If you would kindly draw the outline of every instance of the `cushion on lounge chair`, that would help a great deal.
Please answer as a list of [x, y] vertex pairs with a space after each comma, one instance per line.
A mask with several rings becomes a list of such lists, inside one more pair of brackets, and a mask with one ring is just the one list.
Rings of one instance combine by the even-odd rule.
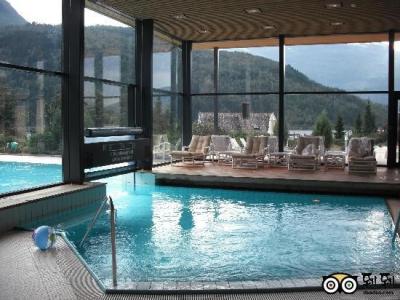
[[361, 158], [366, 157], [373, 156], [373, 147], [372, 140], [368, 138], [362, 137], [364, 138], [353, 138], [349, 141], [348, 156], [354, 158], [356, 157]]
[[188, 151], [190, 152], [197, 153], [202, 153], [206, 154], [207, 150], [205, 148], [209, 146], [211, 137], [209, 136], [203, 136], [193, 135], [192, 138]]
[[315, 145], [313, 144], [309, 144], [303, 149], [301, 154], [304, 155], [315, 155]]
[[228, 151], [230, 146], [230, 137], [226, 135], [212, 135], [211, 138], [211, 143], [213, 146], [213, 150], [216, 151]]
[[264, 154], [264, 150], [267, 146], [267, 137], [263, 136], [259, 136], [257, 137], [247, 137], [245, 152], [245, 154], [250, 155], [262, 155]]

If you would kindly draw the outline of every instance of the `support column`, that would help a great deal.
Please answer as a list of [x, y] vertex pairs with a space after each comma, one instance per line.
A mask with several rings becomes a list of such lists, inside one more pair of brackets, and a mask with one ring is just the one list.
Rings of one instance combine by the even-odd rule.
[[219, 110], [218, 105], [218, 99], [219, 85], [218, 87], [219, 81], [219, 50], [218, 48], [214, 48], [214, 90], [215, 96], [214, 94], [213, 113], [214, 111], [213, 118], [214, 130], [214, 134], [218, 134], [219, 133], [218, 114]]
[[[136, 32], [136, 40], [135, 63], [135, 71], [136, 87], [134, 95], [135, 95], [135, 99], [134, 110], [135, 114], [134, 117], [129, 119], [130, 125], [134, 120], [135, 126], [142, 126], [142, 85], [142, 56], [143, 48], [142, 50], [143, 38], [143, 22], [140, 20], [136, 20], [136, 24], [135, 28]], [[129, 101], [128, 103], [128, 110], [130, 111], [133, 109], [129, 107]]]
[[[142, 47], [141, 51], [142, 63], [142, 109], [142, 118], [143, 136], [150, 139], [151, 150], [152, 149], [153, 123], [153, 43], [154, 25], [153, 20], [147, 19], [142, 21]], [[151, 169], [153, 164], [152, 160], [152, 156], [151, 154], [144, 167], [146, 169]]]
[[284, 95], [285, 89], [284, 85], [285, 77], [285, 39], [284, 35], [279, 35], [279, 117], [278, 121], [279, 127], [278, 125], [279, 131], [279, 151], [283, 152], [284, 148], [284, 134], [285, 130], [284, 129], [285, 124], [284, 119]]
[[188, 41], [182, 41], [182, 63], [183, 85], [183, 90], [182, 113], [182, 145], [189, 145], [191, 139], [192, 133], [192, 112], [191, 89], [191, 62], [192, 42]]
[[64, 77], [62, 89], [62, 118], [64, 126], [63, 137], [64, 150], [63, 153], [63, 174], [65, 183], [82, 183], [84, 179], [83, 154], [84, 141], [83, 102], [83, 86], [84, 82], [83, 77], [84, 43], [84, 16], [85, 0], [71, 0], [69, 1], [63, 0], [63, 40], [64, 50], [63, 57], [63, 70], [68, 75]]
[[398, 102], [396, 98], [395, 89], [395, 56], [394, 51], [395, 35], [394, 31], [390, 31], [388, 35], [389, 42], [388, 69], [388, 97], [389, 95], [388, 104], [388, 120], [387, 145], [388, 149], [387, 166], [390, 168], [394, 168], [396, 165], [396, 158], [397, 136], [397, 130], [398, 108]]

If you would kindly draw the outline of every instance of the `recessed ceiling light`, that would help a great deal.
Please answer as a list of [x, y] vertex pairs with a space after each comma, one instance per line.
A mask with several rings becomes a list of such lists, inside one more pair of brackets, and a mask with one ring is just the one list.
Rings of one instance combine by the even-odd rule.
[[262, 28], [266, 30], [274, 30], [277, 28], [273, 25], [263, 25]]
[[245, 12], [248, 14], [257, 14], [262, 13], [262, 10], [258, 8], [248, 8], [250, 9], [245, 9]]
[[200, 28], [198, 31], [199, 33], [204, 34], [209, 33], [209, 30], [205, 28]]
[[344, 23], [340, 21], [334, 21], [336, 22], [331, 22], [330, 25], [335, 27], [342, 26]]
[[357, 4], [353, 3], [351, 3], [350, 6], [352, 8], [357, 8]]
[[188, 17], [184, 14], [177, 14], [179, 15], [174, 15], [173, 17], [178, 20], [186, 19]]
[[343, 7], [343, 3], [342, 2], [338, 2], [336, 3], [328, 3], [324, 6], [327, 6], [325, 7], [330, 9], [333, 8], [339, 8]]

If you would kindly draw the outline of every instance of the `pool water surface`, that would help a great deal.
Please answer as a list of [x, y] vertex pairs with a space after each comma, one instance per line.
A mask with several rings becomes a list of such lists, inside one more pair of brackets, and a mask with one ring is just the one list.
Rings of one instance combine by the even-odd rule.
[[54, 164], [25, 163], [18, 162], [0, 162], [0, 194], [10, 192], [54, 184], [62, 182], [62, 166]]
[[[397, 272], [399, 265], [399, 246], [391, 243], [393, 224], [384, 200], [378, 197], [357, 197], [216, 189], [155, 186], [153, 174], [138, 173], [135, 187], [132, 174], [108, 178], [107, 193], [113, 197], [117, 211], [117, 262], [119, 283], [155, 281], [237, 281], [241, 280], [314, 279], [335, 272], [359, 273], [364, 272]], [[83, 245], [78, 245], [86, 230], [89, 220], [70, 225], [65, 228], [68, 237], [91, 269], [106, 286], [111, 284], [111, 251], [109, 221], [109, 213], [106, 209]]]

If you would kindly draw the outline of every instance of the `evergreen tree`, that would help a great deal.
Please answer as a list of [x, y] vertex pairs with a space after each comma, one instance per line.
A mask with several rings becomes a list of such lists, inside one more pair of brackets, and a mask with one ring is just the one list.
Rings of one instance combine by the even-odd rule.
[[344, 126], [343, 119], [340, 114], [339, 116], [338, 114], [335, 127], [335, 138], [339, 140], [343, 139], [344, 135]]
[[370, 101], [368, 101], [366, 106], [364, 116], [363, 115], [362, 133], [367, 136], [375, 133], [376, 131], [375, 119], [375, 115], [373, 114], [371, 109], [371, 105]]
[[362, 121], [361, 116], [362, 115], [358, 114], [356, 119], [354, 123], [353, 130], [353, 136], [361, 136], [362, 132]]
[[328, 150], [332, 143], [332, 127], [330, 122], [327, 116], [326, 111], [324, 111], [320, 113], [320, 114], [317, 118], [314, 126], [313, 135], [318, 136], [324, 136], [325, 140], [325, 148]]

